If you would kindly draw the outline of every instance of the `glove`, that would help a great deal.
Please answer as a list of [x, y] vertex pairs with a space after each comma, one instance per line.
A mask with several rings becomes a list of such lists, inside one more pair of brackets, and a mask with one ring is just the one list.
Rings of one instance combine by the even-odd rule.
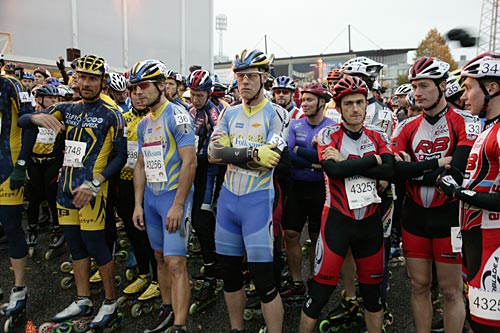
[[230, 138], [227, 134], [223, 136], [222, 136], [218, 141], [219, 144], [225, 147], [231, 147], [231, 142]]
[[461, 190], [463, 188], [462, 187], [458, 185], [454, 178], [450, 175], [444, 175], [437, 181], [436, 186], [442, 190], [446, 195], [453, 198], [457, 192]]
[[259, 147], [254, 148], [252, 156], [253, 161], [263, 167], [270, 169], [274, 167], [279, 163], [280, 155], [274, 151], [273, 152], [274, 145], [264, 145]]
[[59, 61], [56, 61], [56, 64], [59, 70], [61, 71], [65, 70], [65, 64], [64, 59], [61, 58]]
[[82, 189], [89, 190], [91, 191], [93, 196], [96, 197], [98, 193], [100, 190], [100, 186], [96, 186], [90, 181], [87, 180], [78, 188]]
[[24, 186], [26, 179], [26, 173], [27, 167], [26, 165], [22, 166], [16, 163], [12, 172], [10, 176], [10, 182], [9, 186], [11, 190], [16, 190]]

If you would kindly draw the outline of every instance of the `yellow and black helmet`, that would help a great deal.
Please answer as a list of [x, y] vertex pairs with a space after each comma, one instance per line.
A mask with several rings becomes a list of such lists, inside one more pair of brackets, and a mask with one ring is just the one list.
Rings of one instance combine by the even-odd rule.
[[270, 67], [270, 61], [268, 57], [262, 52], [258, 50], [253, 50], [249, 52], [246, 48], [245, 50], [241, 51], [240, 54], [236, 55], [232, 65], [233, 72], [238, 72], [245, 69], [250, 68], [260, 68], [267, 72]]
[[168, 71], [165, 64], [159, 60], [151, 59], [140, 61], [133, 65], [130, 74], [129, 80], [130, 84], [135, 84], [144, 81], [160, 81], [165, 79], [168, 75]]
[[79, 72], [97, 75], [104, 76], [107, 72], [107, 67], [105, 59], [92, 54], [89, 55], [86, 55], [78, 59], [76, 63], [76, 71]]

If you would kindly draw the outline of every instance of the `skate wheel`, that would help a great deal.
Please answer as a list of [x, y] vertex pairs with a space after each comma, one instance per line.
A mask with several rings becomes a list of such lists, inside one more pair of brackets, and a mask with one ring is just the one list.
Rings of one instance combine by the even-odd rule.
[[249, 309], [245, 309], [244, 312], [244, 320], [247, 321], [251, 320], [253, 317], [253, 311]]
[[145, 306], [144, 304], [143, 311], [146, 315], [147, 314], [151, 313], [153, 309], [153, 305], [151, 304], [146, 304]]
[[28, 255], [31, 259], [33, 257], [35, 252], [35, 248], [33, 247], [29, 247]]
[[11, 327], [12, 329], [13, 323], [12, 317], [8, 317], [10, 318], [7, 318], [4, 324], [4, 332], [8, 333]]
[[330, 322], [328, 320], [324, 320], [320, 322], [319, 327], [319, 332], [322, 333], [328, 333], [330, 328]]
[[68, 261], [64, 261], [59, 268], [63, 273], [69, 273], [73, 267], [73, 265]]
[[133, 318], [137, 318], [140, 317], [143, 311], [142, 310], [142, 304], [138, 303], [137, 303], [133, 305], [131, 309], [131, 314]]
[[202, 265], [200, 268], [200, 271], [199, 269], [200, 274], [204, 274], [205, 272], [205, 266]]
[[75, 333], [83, 333], [87, 331], [88, 330], [89, 322], [89, 321], [84, 319], [80, 319], [73, 323], [73, 325], [72, 325], [75, 331]]
[[198, 305], [197, 303], [193, 303], [193, 305], [192, 303], [189, 309], [189, 314], [193, 315], [194, 313], [195, 315], [197, 308], [198, 310]]
[[117, 305], [118, 307], [122, 307], [126, 304], [127, 300], [127, 296], [120, 296], [117, 300]]
[[61, 288], [65, 290], [71, 288], [73, 283], [73, 277], [65, 277], [61, 280], [60, 284]]
[[118, 287], [121, 285], [122, 281], [122, 280], [121, 276], [117, 276], [119, 275], [115, 276], [115, 286]]
[[38, 333], [52, 333], [53, 331], [52, 326], [53, 328], [53, 324], [51, 323], [45, 323], [41, 325], [40, 325], [38, 329]]
[[127, 281], [133, 281], [136, 277], [137, 274], [136, 269], [126, 269], [125, 276]]
[[124, 250], [121, 250], [115, 255], [117, 260], [120, 262], [126, 262], [128, 260], [129, 256], [128, 252]]

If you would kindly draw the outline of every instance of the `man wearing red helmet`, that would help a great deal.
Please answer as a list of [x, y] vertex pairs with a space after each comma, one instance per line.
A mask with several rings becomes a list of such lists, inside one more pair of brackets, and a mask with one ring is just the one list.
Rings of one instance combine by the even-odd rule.
[[[300, 325], [300, 333], [312, 332], [317, 318], [338, 283], [338, 278], [345, 257], [350, 247], [356, 263], [360, 290], [364, 300], [365, 320], [369, 333], [380, 332], [383, 324], [383, 308], [380, 301], [383, 272], [383, 235], [379, 205], [381, 200], [377, 193], [378, 179], [392, 178], [394, 159], [388, 142], [380, 132], [366, 128], [363, 124], [366, 113], [368, 89], [364, 81], [359, 78], [346, 76], [335, 85], [333, 97], [342, 116], [342, 123], [324, 128], [318, 135], [318, 153], [320, 162], [327, 177], [326, 181], [327, 195], [321, 223], [320, 233], [317, 245], [313, 280], [311, 284], [308, 297], [304, 305]], [[331, 323], [324, 320], [320, 326], [327, 330]], [[349, 300], [355, 304], [357, 300]]]
[[396, 155], [396, 175], [402, 180], [407, 180], [406, 191], [407, 196], [402, 211], [402, 229], [403, 249], [410, 278], [412, 282], [412, 307], [417, 332], [429, 332], [431, 328], [432, 306], [430, 295], [430, 287], [432, 279], [432, 260], [436, 262], [437, 277], [440, 289], [444, 297], [444, 327], [446, 332], [458, 332], [462, 331], [465, 315], [465, 308], [462, 298], [461, 251], [453, 247], [458, 229], [458, 200], [449, 198], [437, 190], [435, 182], [445, 165], [450, 163], [458, 182], [462, 181], [461, 173], [465, 170], [468, 154], [479, 131], [479, 121], [467, 112], [453, 109], [448, 106], [444, 95], [449, 68], [449, 64], [436, 58], [423, 57], [416, 60], [408, 73], [417, 105], [425, 111], [418, 116], [406, 119], [398, 127], [392, 139]]
[[[324, 112], [325, 116], [333, 120], [337, 123], [340, 123], [341, 116], [339, 112], [337, 111], [335, 102], [332, 98], [332, 100], [326, 104]], [[333, 95], [333, 88], [342, 77], [343, 75], [342, 70], [334, 68], [328, 73], [327, 80], [329, 90]]]
[[500, 327], [500, 317], [497, 310], [499, 295], [497, 271], [498, 260], [500, 249], [500, 225], [499, 221], [500, 201], [499, 189], [500, 185], [500, 166], [499, 162], [500, 150], [500, 98], [500, 72], [497, 68], [500, 64], [500, 54], [484, 53], [469, 61], [464, 67], [461, 74], [465, 81], [465, 92], [460, 99], [472, 113], [486, 119], [484, 131], [478, 136], [470, 153], [465, 171], [465, 176], [462, 185], [451, 175], [443, 175], [438, 184], [445, 194], [460, 200], [460, 226], [462, 237], [462, 251], [469, 281], [468, 295], [470, 312], [472, 320], [470, 324], [474, 332], [498, 332]]

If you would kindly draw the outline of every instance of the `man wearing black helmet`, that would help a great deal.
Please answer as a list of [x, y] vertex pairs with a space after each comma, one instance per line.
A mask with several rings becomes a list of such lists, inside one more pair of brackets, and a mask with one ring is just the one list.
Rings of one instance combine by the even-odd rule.
[[236, 76], [243, 104], [226, 109], [221, 115], [209, 145], [208, 158], [211, 163], [228, 164], [224, 183], [220, 193], [217, 211], [217, 220], [215, 236], [216, 248], [224, 282], [224, 292], [231, 325], [231, 332], [243, 332], [243, 312], [246, 300], [241, 267], [244, 254], [247, 255], [249, 270], [259, 296], [268, 331], [272, 333], [282, 332], [283, 309], [278, 289], [275, 285], [273, 273], [273, 254], [272, 211], [274, 197], [273, 172], [280, 159], [280, 153], [285, 149], [289, 120], [287, 111], [264, 98], [264, 83], [268, 80], [269, 60], [263, 52], [243, 50], [233, 61], [233, 70]]

